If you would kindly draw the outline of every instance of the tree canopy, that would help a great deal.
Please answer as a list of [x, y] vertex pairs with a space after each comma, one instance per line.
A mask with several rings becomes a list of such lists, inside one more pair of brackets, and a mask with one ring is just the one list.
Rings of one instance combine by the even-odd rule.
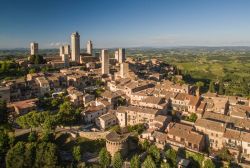
[[122, 168], [123, 162], [122, 157], [120, 153], [121, 152], [116, 152], [113, 158], [112, 163], [113, 168]]
[[111, 161], [111, 157], [109, 153], [105, 147], [104, 148], [103, 147], [99, 153], [99, 161], [100, 165], [104, 168], [106, 168], [110, 165]]
[[44, 142], [38, 143], [37, 142], [27, 143], [19, 141], [19, 142], [8, 151], [6, 158], [6, 166], [7, 168], [11, 168], [16, 167], [14, 168], [34, 167], [42, 167], [53, 168], [57, 167], [58, 163], [58, 157], [57, 159], [58, 154], [56, 145], [52, 143], [48, 143]]
[[155, 163], [150, 155], [149, 154], [143, 163], [143, 167], [146, 168], [156, 168], [156, 164]]
[[130, 162], [130, 167], [133, 168], [140, 168], [141, 165], [140, 160], [138, 155], [137, 154], [133, 156]]

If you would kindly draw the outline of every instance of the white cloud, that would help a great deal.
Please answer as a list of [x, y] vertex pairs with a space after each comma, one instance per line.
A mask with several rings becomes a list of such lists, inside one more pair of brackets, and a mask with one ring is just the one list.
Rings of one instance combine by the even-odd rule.
[[51, 47], [59, 47], [59, 46], [67, 44], [66, 42], [52, 42], [48, 45]]

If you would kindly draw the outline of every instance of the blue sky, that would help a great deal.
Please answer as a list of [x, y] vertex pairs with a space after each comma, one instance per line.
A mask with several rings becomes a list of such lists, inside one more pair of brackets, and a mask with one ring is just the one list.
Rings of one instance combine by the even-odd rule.
[[81, 36], [81, 48], [85, 47], [86, 41], [90, 39], [93, 40], [94, 46], [99, 48], [120, 47], [130, 47], [149, 46], [156, 47], [179, 46], [236, 46], [240, 45], [245, 46], [250, 46], [250, 0], [0, 0], [0, 48], [13, 48], [28, 47], [31, 41], [35, 41], [39, 43], [40, 48], [57, 48], [59, 44], [70, 43], [70, 34], [75, 31], [79, 32]]

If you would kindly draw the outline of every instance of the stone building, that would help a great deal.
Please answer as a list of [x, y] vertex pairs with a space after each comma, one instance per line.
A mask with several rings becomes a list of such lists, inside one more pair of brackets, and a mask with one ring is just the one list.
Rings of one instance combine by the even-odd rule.
[[87, 43], [87, 53], [91, 55], [93, 54], [93, 45], [91, 40], [90, 39]]
[[80, 36], [78, 32], [74, 32], [73, 34], [72, 32], [71, 39], [71, 48], [72, 46], [71, 51], [71, 57], [72, 61], [75, 61], [76, 63], [80, 63]]
[[33, 42], [31, 43], [30, 44], [30, 54], [33, 55], [37, 55], [38, 53], [38, 43]]
[[120, 152], [123, 157], [127, 155], [128, 151], [128, 134], [119, 134], [115, 132], [110, 132], [112, 133], [107, 134], [106, 139], [106, 145], [107, 151], [111, 154], [112, 158], [114, 156], [116, 152]]
[[102, 65], [102, 74], [109, 74], [109, 57], [108, 50], [102, 50], [102, 56], [100, 57], [102, 57], [101, 61]]

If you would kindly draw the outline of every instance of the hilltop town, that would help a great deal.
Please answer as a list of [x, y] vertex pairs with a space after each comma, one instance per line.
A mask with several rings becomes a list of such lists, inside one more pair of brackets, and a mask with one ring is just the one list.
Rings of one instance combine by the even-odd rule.
[[[39, 44], [35, 42], [30, 43], [30, 53], [28, 57], [15, 60], [8, 67], [8, 62], [1, 63], [4, 79], [1, 79], [0, 88], [1, 136], [5, 136], [6, 140], [1, 147], [1, 164], [7, 167], [13, 167], [16, 163], [12, 162], [19, 159], [22, 152], [27, 152], [30, 144], [37, 143], [36, 150], [36, 157], [45, 147], [40, 146], [44, 140], [47, 151], [54, 149], [53, 157], [53, 161], [48, 161], [46, 157], [41, 155], [39, 159], [30, 164], [46, 165], [50, 167], [74, 164], [79, 167], [89, 167], [93, 165], [101, 167], [111, 166], [116, 167], [207, 167], [237, 166], [248, 167], [250, 162], [250, 100], [245, 97], [224, 95], [215, 91], [213, 82], [207, 92], [201, 92], [204, 83], [200, 82], [193, 85], [184, 82], [183, 77], [177, 68], [169, 62], [165, 62], [156, 58], [148, 59], [143, 59], [127, 56], [125, 48], [119, 48], [112, 55], [108, 49], [103, 49], [99, 52], [94, 52], [92, 41], [88, 41], [85, 52], [80, 52], [80, 35], [77, 31], [71, 34], [71, 45], [60, 46], [57, 55], [44, 56], [39, 53]], [[8, 73], [7, 69], [12, 67], [24, 72], [20, 76], [16, 73], [16, 78], [8, 79]], [[20, 160], [26, 161], [27, 155]], [[22, 151], [16, 150], [22, 147]]]

